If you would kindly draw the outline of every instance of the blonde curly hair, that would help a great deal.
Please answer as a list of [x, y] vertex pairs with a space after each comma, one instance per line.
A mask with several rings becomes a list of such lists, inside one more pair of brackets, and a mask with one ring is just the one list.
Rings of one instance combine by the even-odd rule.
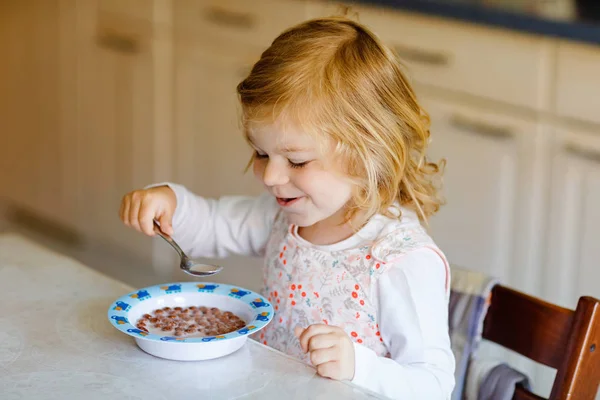
[[430, 216], [437, 212], [443, 201], [440, 195], [441, 178], [444, 161], [436, 163], [427, 160], [426, 153], [430, 139], [429, 116], [420, 105], [402, 70], [400, 60], [366, 27], [346, 17], [329, 17], [306, 21], [282, 32], [262, 54], [247, 77], [236, 87], [243, 110], [243, 125], [247, 128], [249, 122], [272, 122], [276, 119], [284, 117], [320, 138], [333, 139], [336, 155], [343, 158], [347, 174], [357, 184], [346, 216], [350, 221], [360, 210], [367, 220], [376, 213], [392, 216], [391, 208], [397, 202], [416, 211], [422, 221], [426, 222]]

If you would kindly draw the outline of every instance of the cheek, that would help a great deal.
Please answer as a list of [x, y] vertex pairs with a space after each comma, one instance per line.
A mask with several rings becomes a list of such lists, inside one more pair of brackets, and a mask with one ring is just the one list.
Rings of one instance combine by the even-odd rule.
[[324, 171], [314, 172], [308, 172], [297, 176], [294, 183], [301, 189], [314, 198], [313, 200], [329, 203], [332, 201], [339, 202], [346, 202], [351, 196], [352, 188], [352, 184], [340, 177]]
[[294, 170], [290, 180], [293, 185], [305, 193], [310, 195], [310, 194], [320, 190], [319, 189], [321, 186], [322, 180], [318, 172], [307, 170]]

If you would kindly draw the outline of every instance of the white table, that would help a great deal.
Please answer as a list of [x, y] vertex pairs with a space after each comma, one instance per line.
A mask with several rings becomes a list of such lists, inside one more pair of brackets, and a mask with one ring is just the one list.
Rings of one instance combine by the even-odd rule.
[[107, 308], [113, 300], [133, 289], [105, 276], [71, 259], [52, 252], [18, 235], [5, 234], [0, 236], [0, 397], [4, 400], [21, 399], [145, 399], [286, 399], [356, 399], [379, 398], [348, 384], [325, 379], [316, 375], [313, 368], [251, 340], [240, 351], [221, 359], [199, 362], [176, 362], [156, 358], [141, 351], [130, 337], [114, 329], [107, 320]]

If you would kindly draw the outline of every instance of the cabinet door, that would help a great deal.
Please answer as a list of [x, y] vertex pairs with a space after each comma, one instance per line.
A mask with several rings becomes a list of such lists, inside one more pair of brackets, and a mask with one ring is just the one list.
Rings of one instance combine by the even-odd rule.
[[0, 44], [3, 54], [0, 64], [0, 155], [0, 195], [16, 205], [52, 221], [60, 221], [70, 208], [65, 203], [61, 171], [71, 160], [64, 150], [65, 143], [61, 128], [61, 104], [58, 99], [61, 92], [60, 70], [61, 60], [61, 33], [64, 24], [71, 23], [61, 7], [64, 2], [52, 1], [36, 2], [35, 8], [25, 2], [0, 2]]
[[[541, 295], [542, 279], [545, 273], [542, 262], [546, 227], [546, 210], [549, 174], [549, 146], [552, 142], [549, 131], [534, 122], [502, 114], [476, 106], [465, 106], [425, 100], [425, 107], [431, 115], [432, 128], [431, 158], [435, 160], [444, 157], [447, 161], [444, 184], [447, 203], [431, 221], [430, 228], [434, 239], [447, 256], [450, 262], [498, 277], [502, 283], [534, 295]], [[536, 393], [547, 393], [553, 374], [532, 361], [485, 340], [478, 352], [482, 358], [503, 360], [532, 377]]]
[[[177, 137], [176, 156], [177, 181], [183, 184], [195, 193], [207, 197], [217, 197], [225, 195], [256, 195], [262, 192], [262, 185], [256, 181], [251, 171], [243, 172], [253, 152], [243, 138], [240, 121], [240, 112], [236, 92], [236, 86], [247, 74], [258, 53], [245, 51], [226, 51], [223, 46], [205, 46], [188, 42], [178, 44], [175, 53], [176, 76], [175, 113], [175, 124]], [[215, 279], [220, 282], [235, 283], [258, 291], [261, 285], [260, 260], [247, 257], [230, 257], [216, 262], [226, 267]], [[182, 279], [179, 272], [177, 279]], [[211, 51], [216, 47], [220, 50]]]
[[429, 155], [434, 160], [445, 158], [447, 162], [444, 177], [444, 191], [446, 203], [430, 221], [430, 229], [435, 240], [448, 257], [450, 262], [499, 277], [504, 282], [531, 293], [538, 291], [531, 277], [537, 272], [539, 262], [531, 245], [533, 232], [541, 220], [538, 215], [543, 199], [544, 176], [542, 154], [539, 143], [542, 137], [541, 129], [533, 122], [501, 114], [474, 106], [463, 106], [425, 99], [425, 106], [431, 117], [432, 142]]
[[80, 190], [78, 194], [79, 228], [90, 237], [108, 244], [121, 246], [141, 257], [151, 259], [151, 240], [124, 227], [119, 220], [118, 211], [121, 198], [127, 192], [152, 182], [154, 161], [154, 129], [155, 113], [162, 111], [154, 108], [155, 85], [150, 21], [126, 19], [121, 16], [98, 12], [95, 2], [87, 2], [80, 8], [79, 73], [79, 128], [78, 143], [79, 163], [78, 178]]
[[545, 296], [566, 307], [575, 308], [579, 297], [585, 295], [600, 297], [600, 247], [597, 242], [600, 235], [600, 136], [596, 133], [586, 133], [564, 128], [558, 131], [552, 162], [552, 178], [551, 207], [547, 218], [550, 224], [546, 263], [547, 267], [544, 289]]

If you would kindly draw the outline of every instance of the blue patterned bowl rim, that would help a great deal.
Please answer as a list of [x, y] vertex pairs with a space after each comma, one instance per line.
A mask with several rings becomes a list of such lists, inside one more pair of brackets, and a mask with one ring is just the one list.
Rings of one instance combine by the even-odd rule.
[[[226, 340], [248, 335], [262, 329], [272, 320], [274, 313], [273, 306], [262, 296], [248, 289], [221, 283], [199, 282], [175, 282], [173, 283], [161, 284], [136, 290], [120, 297], [111, 304], [108, 310], [108, 319], [115, 328], [130, 336], [147, 340], [180, 342], [181, 343], [199, 343]], [[171, 336], [165, 336], [143, 332], [131, 323], [127, 317], [131, 309], [142, 302], [151, 298], [164, 296], [168, 294], [181, 293], [197, 293], [200, 292], [208, 293], [212, 295], [233, 297], [246, 304], [256, 311], [255, 319], [248, 322], [246, 326], [235, 331], [223, 335], [198, 338], [183, 338]]]

